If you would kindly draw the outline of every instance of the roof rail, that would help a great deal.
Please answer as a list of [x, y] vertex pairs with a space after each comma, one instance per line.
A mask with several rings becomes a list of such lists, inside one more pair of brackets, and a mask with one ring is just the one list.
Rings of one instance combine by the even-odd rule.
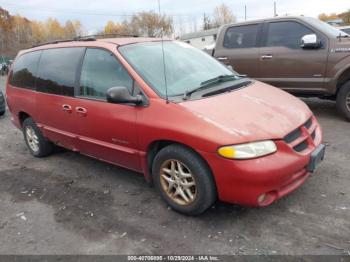
[[130, 34], [131, 35], [125, 34], [117, 34], [111, 33], [113, 34], [99, 34], [82, 36], [78, 36], [71, 39], [56, 40], [39, 44], [35, 45], [32, 46], [32, 48], [46, 45], [51, 44], [55, 44], [67, 42], [78, 41], [96, 41], [97, 39], [101, 39], [109, 37], [139, 37], [141, 36]]
[[79, 36], [74, 39], [76, 39], [80, 40], [92, 38], [99, 39], [99, 38], [116, 37], [140, 37], [139, 35], [131, 34], [121, 34], [115, 33], [112, 33], [108, 34], [99, 34], [83, 36]]
[[72, 39], [57, 40], [43, 43], [35, 45], [32, 46], [32, 48], [46, 45], [53, 44], [63, 43], [67, 42], [78, 41], [96, 41], [96, 39], [91, 37], [85, 38], [80, 38], [76, 37]]

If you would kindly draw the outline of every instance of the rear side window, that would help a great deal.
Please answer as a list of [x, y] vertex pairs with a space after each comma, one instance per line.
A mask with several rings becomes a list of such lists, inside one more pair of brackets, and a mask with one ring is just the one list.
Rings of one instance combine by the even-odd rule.
[[33, 52], [27, 53], [19, 57], [15, 62], [12, 67], [12, 71], [11, 76], [9, 82], [10, 85], [23, 88], [35, 90], [35, 81], [37, 70], [39, 60], [41, 52], [37, 51], [38, 52]]
[[122, 86], [127, 87], [131, 94], [133, 91], [133, 79], [129, 75], [122, 65], [111, 52], [101, 49], [91, 48], [86, 51], [82, 68], [80, 83], [80, 91], [79, 96], [100, 99], [106, 99], [106, 93], [109, 88], [113, 87]]
[[315, 33], [312, 30], [301, 24], [296, 22], [290, 21], [283, 22], [274, 22], [269, 24], [267, 35], [266, 46], [269, 47], [285, 47], [293, 49], [299, 49], [300, 47], [301, 39], [304, 35], [313, 34]]
[[38, 77], [36, 87], [37, 91], [47, 93], [66, 96], [74, 96], [74, 91], [76, 80], [77, 71], [84, 53], [85, 48], [66, 48], [48, 49], [43, 51], [40, 61], [38, 69]]
[[257, 23], [256, 25], [248, 25], [242, 26], [232, 27], [227, 30], [225, 35], [224, 38], [224, 47], [232, 49], [243, 48], [251, 48], [256, 47], [257, 39], [258, 27]]

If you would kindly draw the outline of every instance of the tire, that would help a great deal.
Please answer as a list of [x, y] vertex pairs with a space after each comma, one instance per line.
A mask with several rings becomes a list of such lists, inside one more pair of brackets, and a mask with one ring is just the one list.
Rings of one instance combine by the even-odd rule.
[[[187, 215], [199, 215], [213, 205], [217, 198], [216, 186], [210, 169], [205, 161], [194, 151], [184, 146], [176, 144], [174, 144], [164, 148], [158, 152], [153, 162], [152, 169], [152, 174], [154, 185], [168, 205], [177, 212]], [[183, 198], [183, 193], [187, 197]], [[182, 173], [178, 171], [182, 169]], [[192, 199], [189, 195], [192, 194]], [[194, 183], [191, 187], [190, 185]]]
[[23, 125], [23, 133], [25, 141], [32, 155], [35, 157], [41, 158], [47, 156], [51, 154], [53, 150], [53, 144], [45, 138], [43, 136], [41, 132], [35, 123], [32, 118], [28, 118], [24, 120]]
[[0, 116], [3, 116], [5, 113], [5, 111], [0, 111]]
[[349, 121], [350, 121], [350, 81], [348, 81], [342, 86], [337, 95], [336, 105], [339, 112], [340, 113]]

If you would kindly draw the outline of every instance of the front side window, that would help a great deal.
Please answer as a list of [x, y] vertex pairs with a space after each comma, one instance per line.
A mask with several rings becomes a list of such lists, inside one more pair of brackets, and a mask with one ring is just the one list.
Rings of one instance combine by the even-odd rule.
[[243, 48], [252, 48], [256, 47], [258, 29], [258, 25], [246, 25], [242, 26], [232, 27], [227, 30], [224, 37], [224, 47], [232, 49]]
[[131, 94], [133, 91], [133, 80], [122, 65], [111, 52], [104, 50], [91, 48], [86, 51], [82, 68], [80, 83], [80, 89], [79, 96], [100, 99], [106, 99], [106, 93], [109, 88], [114, 87], [122, 86], [127, 87]]
[[306, 35], [310, 34], [314, 34], [314, 32], [305, 26], [299, 23], [291, 21], [285, 21], [281, 22], [274, 22], [269, 24], [267, 35], [266, 46], [269, 47], [285, 47], [293, 49], [300, 49], [301, 38]]
[[182, 95], [186, 92], [201, 86], [206, 81], [219, 76], [236, 75], [222, 64], [212, 57], [202, 51], [195, 48], [185, 43], [176, 41], [156, 41], [154, 42], [147, 42], [127, 45], [119, 47], [119, 50], [124, 57], [152, 88], [158, 94], [162, 97], [171, 96], [178, 96]]
[[79, 66], [85, 48], [78, 48], [66, 48], [48, 49], [43, 51], [41, 57], [38, 69], [38, 77], [36, 87], [37, 91], [47, 93], [59, 95], [70, 96], [74, 96], [74, 91], [76, 79], [77, 70]]
[[9, 82], [10, 85], [23, 88], [35, 90], [35, 82], [38, 64], [41, 52], [42, 51], [35, 51], [37, 52], [32, 52], [24, 54], [18, 58], [15, 62], [12, 67], [12, 71]]

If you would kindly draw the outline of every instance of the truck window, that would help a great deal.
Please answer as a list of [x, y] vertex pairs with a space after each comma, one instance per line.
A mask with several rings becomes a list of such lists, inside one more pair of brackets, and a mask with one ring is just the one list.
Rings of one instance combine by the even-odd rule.
[[129, 75], [122, 65], [111, 52], [105, 50], [94, 48], [88, 48], [86, 52], [82, 68], [80, 83], [80, 87], [79, 96], [98, 99], [106, 100], [106, 93], [108, 89], [112, 87], [123, 86], [128, 88], [131, 94], [133, 91], [133, 79]]
[[256, 47], [258, 28], [258, 24], [253, 24], [255, 25], [249, 25], [239, 26], [228, 28], [225, 34], [224, 39], [224, 44], [223, 42], [224, 47], [232, 49], [241, 48], [252, 48]]
[[299, 49], [301, 39], [304, 35], [313, 34], [315, 33], [312, 30], [301, 24], [296, 22], [290, 21], [285, 21], [281, 22], [271, 22], [268, 27], [267, 34], [266, 47], [285, 47], [293, 49]]
[[22, 88], [30, 89], [34, 90], [35, 88], [35, 81], [37, 70], [39, 60], [41, 52], [42, 51], [35, 51], [37, 52], [32, 52], [24, 54], [17, 59], [16, 60], [12, 67], [12, 71], [9, 82], [10, 85]]
[[62, 48], [48, 49], [43, 51], [41, 57], [39, 64], [38, 71], [38, 76], [36, 86], [37, 91], [45, 93], [68, 96], [74, 96], [74, 91], [76, 79], [77, 70], [81, 60], [84, 53], [85, 48], [77, 47], [75, 48]]

